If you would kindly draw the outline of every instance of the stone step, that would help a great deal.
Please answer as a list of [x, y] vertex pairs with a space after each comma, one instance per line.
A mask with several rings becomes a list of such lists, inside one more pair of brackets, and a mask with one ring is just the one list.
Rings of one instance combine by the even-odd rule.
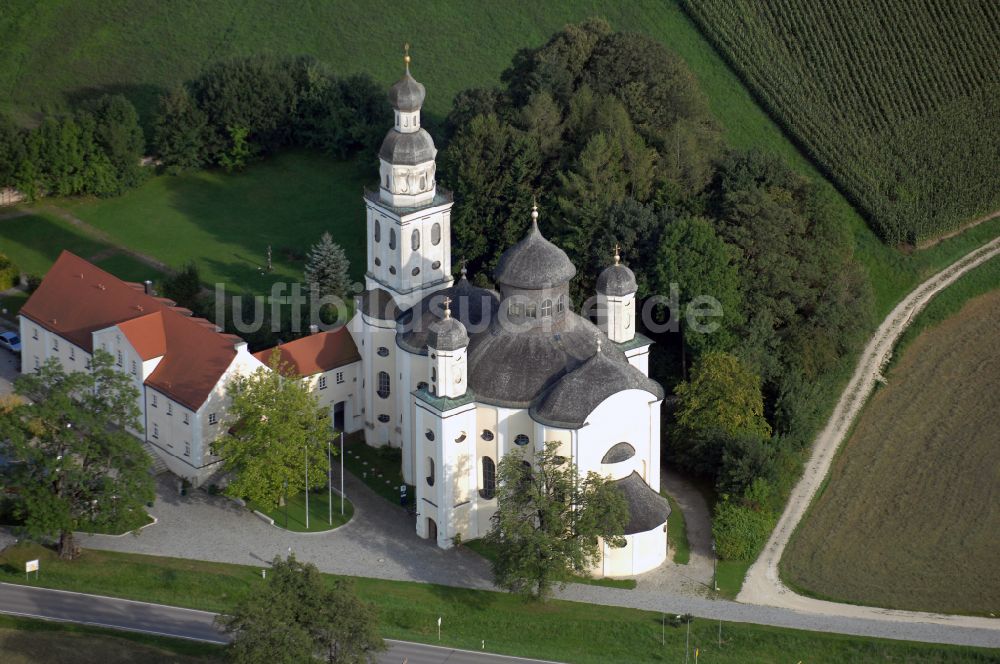
[[154, 477], [170, 471], [166, 463], [160, 456], [157, 448], [149, 443], [147, 442], [142, 445], [153, 461], [151, 471]]

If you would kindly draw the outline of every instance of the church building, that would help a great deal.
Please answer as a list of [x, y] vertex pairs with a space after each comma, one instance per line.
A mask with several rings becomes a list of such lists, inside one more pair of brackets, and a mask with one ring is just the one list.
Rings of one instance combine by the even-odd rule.
[[598, 325], [572, 311], [568, 287], [577, 270], [564, 252], [539, 232], [537, 205], [525, 223], [525, 237], [503, 254], [493, 275], [498, 291], [473, 286], [462, 268], [458, 280], [453, 279], [450, 245], [451, 194], [435, 185], [435, 142], [419, 123], [425, 88], [410, 75], [408, 54], [405, 74], [388, 92], [396, 120], [380, 147], [379, 189], [365, 194], [367, 221], [366, 291], [358, 298], [357, 313], [349, 325], [361, 358], [360, 387], [364, 435], [368, 445], [401, 447], [404, 481], [416, 486], [416, 533], [443, 548], [487, 535], [496, 508], [497, 466], [504, 454], [520, 454], [528, 464], [548, 440], [560, 443], [560, 455], [575, 462], [582, 476], [591, 470], [611, 478], [627, 498], [629, 513], [624, 548], [604, 546], [597, 576], [628, 576], [654, 569], [666, 559], [668, 504], [660, 494], [660, 410], [665, 391], [648, 376], [649, 339], [636, 332], [636, 279], [617, 256], [597, 279]]

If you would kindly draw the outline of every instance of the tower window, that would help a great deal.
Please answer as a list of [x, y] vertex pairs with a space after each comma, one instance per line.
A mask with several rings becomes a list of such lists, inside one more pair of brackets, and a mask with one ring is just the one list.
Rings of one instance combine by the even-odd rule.
[[396, 247], [396, 236], [395, 229], [391, 228], [389, 238], [389, 247], [394, 250]]
[[420, 235], [419, 230], [414, 230], [411, 235], [411, 247], [414, 252], [420, 248]]
[[440, 223], [434, 223], [431, 230], [431, 240], [433, 245], [438, 245], [441, 241], [441, 227]]
[[377, 417], [378, 421], [382, 423], [386, 423], [390, 422], [391, 418], [386, 414], [381, 414]]
[[521, 316], [523, 313], [523, 306], [521, 303], [511, 302], [508, 309], [510, 316]]
[[435, 436], [434, 432], [430, 429], [425, 430], [425, 436], [429, 441], [433, 441], [435, 440]]
[[378, 375], [378, 384], [377, 395], [381, 398], [386, 399], [390, 394], [390, 377], [388, 373], [384, 371], [380, 371]]
[[489, 457], [482, 457], [482, 471], [483, 477], [482, 484], [482, 488], [479, 493], [483, 499], [489, 500], [495, 498], [496, 480], [496, 466], [494, 461]]
[[524, 434], [518, 434], [514, 441], [516, 445], [521, 446], [525, 446], [529, 444], [530, 440], [528, 436]]
[[526, 316], [530, 318], [537, 318], [537, 307], [534, 303], [526, 305]]
[[396, 275], [396, 271], [395, 266], [390, 266], [389, 269], [390, 274]]
[[434, 270], [439, 270], [441, 266], [441, 262], [439, 261], [434, 261], [430, 267]]
[[[380, 222], [377, 218], [374, 223], [374, 239], [376, 243], [380, 242], [381, 234], [381, 226]], [[388, 182], [388, 175], [387, 180]]]
[[427, 461], [427, 472], [428, 474], [426, 478], [427, 483], [429, 486], [433, 486], [435, 481], [435, 473], [434, 460], [428, 456]]
[[557, 302], [557, 312], [563, 312], [565, 308], [565, 295], [560, 295]]
[[493, 432], [488, 429], [484, 429], [481, 434], [481, 437], [483, 440], [488, 442], [494, 440], [494, 436]]
[[541, 309], [541, 313], [542, 317], [550, 317], [552, 314], [552, 300], [547, 299], [542, 302]]
[[411, 272], [412, 276], [418, 276], [420, 272], [420, 268], [419, 267], [415, 267]]
[[377, 350], [377, 354], [381, 357], [387, 357], [389, 354], [389, 350], [388, 348], [384, 346], [380, 346]]

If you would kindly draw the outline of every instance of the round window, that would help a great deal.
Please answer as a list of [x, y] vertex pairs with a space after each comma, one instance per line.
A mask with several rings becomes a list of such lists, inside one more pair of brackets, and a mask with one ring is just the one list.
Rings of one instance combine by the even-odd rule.
[[389, 349], [386, 347], [382, 346], [377, 349], [377, 354], [381, 357], [387, 357], [389, 354]]
[[432, 269], [436, 270], [440, 268], [441, 266], [441, 262], [439, 261], [435, 261], [431, 264]]
[[428, 383], [423, 381], [422, 381], [417, 384], [417, 390], [421, 390], [422, 389], [426, 390], [428, 387]]
[[378, 421], [382, 423], [386, 423], [390, 422], [390, 416], [386, 414], [382, 414], [378, 416]]
[[466, 440], [467, 436], [466, 432], [462, 431], [460, 434], [455, 440], [456, 443], [462, 443]]
[[394, 266], [390, 266], [389, 269], [390, 274], [396, 275], [396, 270]]
[[413, 277], [419, 275], [420, 271], [420, 268], [418, 267], [414, 267], [411, 273]]
[[485, 429], [482, 431], [481, 438], [485, 441], [491, 441], [494, 439], [494, 435], [489, 429]]
[[529, 444], [530, 440], [525, 434], [520, 434], [516, 436], [514, 441], [516, 445], [521, 446], [525, 446]]
[[425, 437], [430, 441], [434, 441], [435, 439], [435, 435], [433, 431], [429, 429], [427, 429], [425, 433]]
[[376, 257], [374, 260], [374, 264], [377, 266], [381, 266], [381, 262], [380, 258]]

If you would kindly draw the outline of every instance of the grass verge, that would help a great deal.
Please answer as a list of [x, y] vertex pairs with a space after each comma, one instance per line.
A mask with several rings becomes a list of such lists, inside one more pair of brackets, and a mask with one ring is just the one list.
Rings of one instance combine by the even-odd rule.
[[[334, 494], [332, 502], [332, 524], [331, 521], [329, 492], [325, 489], [315, 489], [310, 492], [309, 505], [309, 527], [306, 526], [306, 518], [305, 491], [288, 499], [285, 506], [271, 509], [265, 509], [248, 502], [248, 508], [258, 511], [274, 520], [274, 525], [294, 532], [323, 532], [332, 530], [348, 522], [353, 517], [353, 506], [350, 501]], [[343, 502], [343, 516], [341, 512], [341, 502]]]
[[728, 599], [734, 599], [738, 595], [747, 572], [752, 562], [744, 561], [719, 560], [717, 564], [716, 581], [719, 591], [719, 595]]
[[690, 559], [690, 549], [686, 529], [686, 522], [684, 514], [676, 500], [665, 492], [660, 493], [668, 500], [671, 510], [667, 525], [668, 531], [668, 541], [672, 550], [672, 560], [678, 564], [688, 564]]
[[127, 664], [140, 661], [146, 664], [186, 664], [190, 662], [225, 662], [224, 649], [220, 646], [152, 635], [60, 622], [25, 618], [0, 614], [0, 650], [5, 664], [56, 664], [61, 662], [77, 664]]
[[[554, 600], [546, 603], [529, 602], [508, 594], [405, 582], [357, 578], [357, 589], [362, 598], [375, 604], [380, 616], [382, 633], [385, 637], [437, 644], [437, 619], [442, 618], [442, 645], [479, 651], [484, 640], [486, 651], [585, 664], [603, 664], [607, 662], [656, 663], [684, 658], [685, 628], [662, 629], [663, 613]], [[217, 563], [85, 550], [81, 559], [62, 563], [48, 550], [32, 544], [8, 548], [0, 554], [0, 581], [24, 584], [24, 576], [16, 572], [26, 559], [41, 558], [43, 572], [37, 585], [123, 597], [224, 612], [245, 593], [262, 582], [258, 568]], [[801, 660], [815, 664], [854, 661], [905, 661], [909, 663], [956, 663], [997, 661], [995, 650], [863, 638], [736, 623], [722, 622], [722, 646], [718, 645], [719, 621], [695, 619], [691, 627], [690, 646], [699, 648], [701, 661], [725, 664]]]

